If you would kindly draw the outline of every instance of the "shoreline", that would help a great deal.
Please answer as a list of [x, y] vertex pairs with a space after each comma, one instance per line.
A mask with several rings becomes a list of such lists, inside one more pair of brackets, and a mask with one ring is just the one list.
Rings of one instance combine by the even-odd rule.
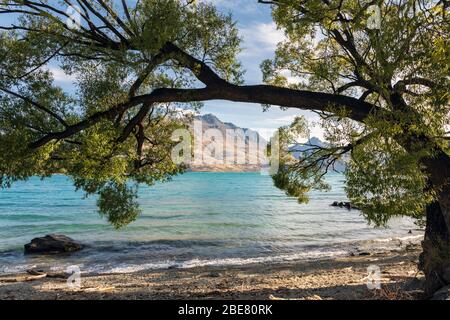
[[[0, 276], [0, 299], [14, 300], [19, 299], [161, 299], [258, 299], [266, 300], [289, 299], [311, 300], [338, 299], [421, 299], [420, 283], [423, 276], [417, 269], [417, 264], [420, 247], [416, 245], [405, 249], [323, 260], [297, 261], [278, 263], [259, 263], [243, 265], [213, 266], [205, 266], [180, 269], [176, 268], [147, 270], [127, 273], [93, 274], [81, 274], [81, 288], [70, 288], [65, 278], [51, 277], [31, 278], [25, 273]], [[381, 273], [381, 290], [368, 290], [367, 285], [367, 266], [379, 266]]]
[[[323, 245], [319, 246], [307, 246], [296, 251], [275, 253], [266, 255], [223, 257], [193, 257], [183, 260], [179, 260], [175, 257], [160, 257], [160, 260], [146, 259], [149, 254], [148, 248], [143, 249], [138, 246], [131, 248], [140, 252], [140, 259], [129, 259], [122, 257], [114, 261], [119, 248], [109, 248], [105, 250], [101, 246], [97, 247], [89, 243], [83, 243], [83, 250], [67, 254], [45, 255], [33, 254], [27, 256], [34, 260], [23, 261], [25, 255], [21, 249], [0, 252], [14, 258], [4, 261], [0, 258], [0, 276], [13, 275], [22, 273], [29, 269], [52, 270], [52, 273], [62, 273], [70, 265], [78, 265], [78, 261], [82, 261], [80, 266], [84, 274], [95, 275], [118, 273], [134, 273], [155, 270], [180, 269], [186, 269], [206, 267], [214, 267], [223, 268], [236, 266], [259, 265], [279, 265], [300, 262], [330, 260], [361, 255], [371, 255], [385, 252], [406, 250], [411, 247], [419, 246], [423, 237], [423, 230], [416, 230], [421, 234], [410, 234], [363, 240], [343, 242], [338, 246]], [[106, 261], [104, 256], [98, 263], [94, 262], [98, 254], [109, 256], [107, 265], [100, 261]], [[123, 252], [127, 252], [131, 249], [120, 247]]]

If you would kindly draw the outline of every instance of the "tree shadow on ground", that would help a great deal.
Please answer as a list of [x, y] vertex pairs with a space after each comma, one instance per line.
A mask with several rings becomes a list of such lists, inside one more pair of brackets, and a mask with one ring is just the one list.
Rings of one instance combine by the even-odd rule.
[[[8, 283], [0, 283], [0, 299], [111, 299], [310, 299], [413, 299], [422, 298], [421, 283], [415, 274], [407, 275], [394, 272], [397, 265], [409, 264], [413, 270], [417, 256], [410, 253], [398, 253], [390, 256], [374, 255], [367, 257], [355, 257], [351, 259], [297, 262], [273, 265], [258, 265], [223, 267], [201, 267], [189, 269], [180, 269], [158, 270], [125, 274], [83, 275], [81, 289], [70, 289], [64, 279], [42, 279], [30, 282]], [[381, 277], [390, 280], [382, 282], [381, 290], [369, 290], [364, 279], [367, 267], [375, 264], [381, 269]]]

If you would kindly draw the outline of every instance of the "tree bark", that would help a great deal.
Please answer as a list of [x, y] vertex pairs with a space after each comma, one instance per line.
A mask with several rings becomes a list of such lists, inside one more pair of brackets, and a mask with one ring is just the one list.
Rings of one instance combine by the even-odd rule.
[[443, 286], [450, 284], [448, 280], [446, 281], [443, 276], [446, 269], [450, 268], [450, 157], [444, 151], [440, 151], [434, 158], [426, 160], [427, 172], [429, 175], [429, 183], [431, 188], [437, 188], [438, 192], [437, 199], [426, 207], [426, 226], [424, 239], [422, 243], [423, 251], [419, 260], [419, 267], [425, 274], [425, 293], [429, 296]]

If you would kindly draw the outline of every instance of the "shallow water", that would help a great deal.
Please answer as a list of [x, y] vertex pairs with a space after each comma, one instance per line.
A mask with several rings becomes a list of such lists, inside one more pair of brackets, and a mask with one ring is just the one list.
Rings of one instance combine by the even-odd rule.
[[[14, 184], [12, 188], [0, 191], [0, 272], [14, 272], [34, 266], [50, 267], [54, 269], [63, 269], [69, 265], [78, 264], [84, 271], [107, 272], [122, 272], [152, 268], [185, 267], [204, 265], [222, 265], [272, 261], [287, 261], [301, 259], [317, 259], [345, 255], [354, 250], [378, 250], [398, 247], [400, 242], [418, 242], [422, 234], [409, 219], [394, 219], [387, 230], [367, 225], [359, 211], [330, 207], [332, 201], [345, 201], [342, 174], [332, 174], [327, 177], [333, 188], [330, 192], [312, 192], [310, 203], [301, 205], [273, 186], [270, 177], [256, 173], [188, 173], [175, 178], [172, 182], [149, 187], [141, 187], [139, 201], [144, 211], [139, 219], [118, 232], [96, 213], [95, 198], [83, 199], [83, 192], [75, 192], [70, 180], [61, 174], [42, 181], [36, 178]], [[23, 245], [35, 237], [51, 233], [63, 233], [86, 244], [87, 248], [70, 256], [44, 257], [23, 255]]]

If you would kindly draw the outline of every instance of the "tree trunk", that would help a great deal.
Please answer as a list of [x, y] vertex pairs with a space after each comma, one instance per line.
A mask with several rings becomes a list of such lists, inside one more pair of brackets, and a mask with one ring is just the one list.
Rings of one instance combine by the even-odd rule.
[[436, 201], [428, 205], [426, 209], [426, 225], [424, 241], [422, 242], [423, 252], [420, 257], [419, 267], [424, 272], [426, 277], [425, 288], [426, 295], [430, 295], [443, 286], [450, 284], [449, 279], [445, 280], [443, 275], [450, 266], [450, 157], [442, 151], [437, 156], [426, 161], [427, 170], [430, 180], [430, 186], [439, 190]]

